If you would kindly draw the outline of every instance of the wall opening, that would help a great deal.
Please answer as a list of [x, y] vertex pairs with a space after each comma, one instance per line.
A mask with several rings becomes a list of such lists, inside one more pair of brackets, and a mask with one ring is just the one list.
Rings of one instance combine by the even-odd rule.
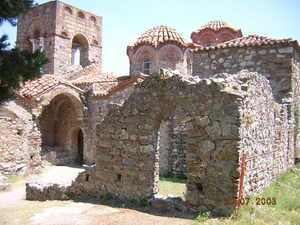
[[83, 164], [84, 156], [84, 146], [83, 133], [81, 129], [79, 129], [77, 136], [77, 161], [79, 164]]
[[89, 65], [89, 57], [88, 53], [89, 49], [89, 45], [87, 40], [83, 35], [79, 34], [77, 35], [75, 35], [72, 41], [72, 56], [71, 61], [72, 59], [72, 64], [75, 64], [80, 65], [84, 67], [88, 65]]
[[147, 74], [151, 74], [151, 60], [148, 58], [144, 58], [143, 63], [143, 73]]
[[[62, 162], [58, 164], [68, 164], [68, 162], [73, 163], [76, 159], [78, 154], [72, 150], [72, 135], [69, 131], [79, 126], [80, 122], [77, 117], [79, 117], [77, 107], [74, 103], [69, 96], [62, 94], [55, 96], [51, 101], [43, 110], [39, 118], [39, 122], [41, 133], [43, 154], [47, 154], [50, 152], [55, 152], [55, 160], [64, 159], [66, 163]], [[81, 141], [78, 144], [78, 147], [80, 143], [83, 146], [83, 135], [79, 134], [78, 135], [77, 139]], [[52, 159], [48, 161], [52, 161]]]
[[180, 176], [172, 172], [172, 166], [174, 157], [172, 158], [174, 152], [177, 152], [177, 149], [173, 149], [172, 140], [173, 133], [172, 126], [172, 121], [162, 120], [159, 125], [159, 127], [154, 131], [156, 132], [155, 137], [155, 141], [154, 145], [156, 149], [156, 161], [157, 161], [156, 165], [155, 178], [158, 182], [158, 194], [165, 196], [173, 196], [180, 197], [184, 199], [186, 188], [186, 177]]

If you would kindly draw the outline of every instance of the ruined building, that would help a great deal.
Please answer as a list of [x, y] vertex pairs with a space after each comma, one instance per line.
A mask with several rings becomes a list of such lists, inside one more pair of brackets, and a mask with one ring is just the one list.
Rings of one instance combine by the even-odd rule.
[[142, 199], [152, 197], [158, 190], [158, 175], [183, 175], [187, 177], [187, 202], [195, 207], [201, 205], [221, 212], [233, 208], [224, 204], [224, 198], [238, 197], [242, 156], [246, 156], [247, 173], [243, 188], [245, 195], [260, 192], [280, 173], [293, 165], [299, 145], [299, 44], [293, 39], [274, 39], [255, 35], [243, 36], [242, 32], [220, 21], [210, 22], [191, 34], [191, 42], [187, 41], [175, 29], [164, 26], [157, 26], [145, 32], [126, 48], [130, 63], [129, 76], [117, 77], [101, 71], [102, 18], [59, 1], [52, 1], [36, 7], [19, 18], [17, 40], [18, 47], [32, 51], [39, 48], [46, 52], [50, 62], [42, 69], [46, 73], [37, 80], [26, 82], [18, 92], [16, 100], [3, 104], [0, 109], [0, 171], [5, 174], [12, 173], [30, 173], [39, 168], [43, 159], [56, 164], [62, 164], [74, 162], [89, 164], [96, 163], [96, 170], [86, 172], [87, 178], [74, 184], [74, 192], [103, 194], [110, 193], [121, 198]]

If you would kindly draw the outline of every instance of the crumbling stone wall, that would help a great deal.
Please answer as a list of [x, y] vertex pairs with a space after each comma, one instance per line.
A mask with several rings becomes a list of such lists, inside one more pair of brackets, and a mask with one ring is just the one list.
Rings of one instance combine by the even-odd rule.
[[[86, 141], [88, 146], [89, 146], [89, 154], [90, 156], [88, 162], [90, 164], [95, 163], [96, 145], [97, 140], [96, 131], [96, 126], [102, 123], [109, 110], [113, 108], [117, 105], [123, 105], [125, 100], [130, 96], [133, 91], [133, 88], [134, 87], [130, 86], [122, 90], [116, 92], [109, 96], [96, 96], [92, 97], [92, 96], [88, 98], [88, 118], [87, 125], [88, 129], [86, 129], [87, 133], [87, 137]], [[106, 132], [106, 128], [105, 130], [104, 128], [102, 132]]]
[[161, 155], [160, 148], [160, 132], [161, 124], [176, 119], [174, 124], [185, 124], [180, 130], [182, 139], [182, 147], [185, 154], [187, 182], [186, 202], [189, 206], [212, 210], [215, 215], [228, 215], [233, 212], [234, 205], [230, 206], [226, 205], [226, 199], [231, 199], [239, 197], [239, 190], [242, 159], [243, 155], [247, 153], [247, 171], [244, 184], [245, 196], [261, 192], [277, 175], [293, 165], [293, 148], [290, 144], [289, 133], [290, 120], [288, 116], [287, 105], [281, 105], [275, 102], [267, 79], [260, 75], [246, 71], [242, 71], [238, 74], [221, 74], [209, 79], [200, 79], [196, 77], [186, 78], [176, 75], [162, 73], [158, 76], [150, 76], [135, 86], [127, 99], [120, 105], [114, 105], [105, 116], [103, 122], [96, 126], [97, 141], [96, 146], [96, 167], [91, 168], [80, 175], [68, 190], [68, 194], [77, 196], [88, 195], [103, 195], [109, 193], [120, 198], [140, 199], [153, 197], [158, 191], [158, 185]]
[[298, 51], [296, 51], [295, 50], [294, 55], [292, 62], [292, 75], [293, 83], [292, 81], [294, 93], [293, 98], [294, 107], [295, 113], [295, 156], [299, 161], [300, 157], [300, 55]]
[[222, 72], [233, 74], [244, 69], [257, 72], [263, 75], [269, 80], [275, 100], [279, 103], [286, 104], [288, 113], [289, 124], [288, 128], [289, 132], [289, 144], [293, 153], [292, 146], [299, 150], [297, 146], [299, 142], [299, 109], [299, 95], [300, 97], [299, 86], [300, 82], [299, 77], [300, 73], [299, 64], [300, 60], [299, 55], [299, 50], [292, 44], [278, 44], [276, 45], [266, 46], [232, 47], [217, 49], [212, 49], [208, 51], [202, 51], [194, 52], [193, 59], [193, 75], [204, 78], [213, 76], [215, 74]]
[[16, 174], [23, 175], [31, 173], [38, 172], [41, 167], [42, 162], [40, 157], [41, 145], [41, 138], [38, 126], [32, 117], [32, 114], [25, 109], [15, 101], [10, 101], [1, 105], [0, 110], [0, 171], [4, 174]]
[[243, 72], [239, 75], [227, 75], [225, 85], [232, 89], [237, 90], [243, 93], [243, 98], [240, 105], [240, 118], [241, 122], [239, 130], [240, 137], [239, 152], [239, 158], [240, 166], [242, 163], [242, 155], [247, 154], [246, 162], [247, 166], [244, 184], [244, 194], [247, 195], [259, 193], [273, 181], [279, 173], [294, 165], [294, 147], [289, 144], [290, 121], [288, 117], [287, 106], [278, 104], [274, 99], [272, 94], [272, 90], [267, 80], [261, 76], [254, 75]]
[[[275, 121], [274, 114], [276, 107], [281, 107], [274, 103], [270, 87], [265, 79], [255, 74], [242, 73], [235, 78], [217, 78], [206, 80], [199, 80], [192, 78], [188, 81], [176, 76], [163, 80], [154, 77], [147, 79], [136, 87], [123, 106], [110, 110], [103, 122], [96, 128], [98, 139], [97, 145], [95, 174], [92, 180], [102, 193], [109, 192], [117, 196], [125, 198], [141, 198], [150, 197], [158, 192], [159, 154], [157, 139], [160, 123], [172, 115], [176, 115], [187, 127], [183, 130], [184, 146], [186, 154], [187, 172], [187, 190], [186, 199], [192, 205], [196, 206], [203, 205], [211, 209], [215, 209], [220, 213], [232, 208], [224, 206], [225, 198], [232, 198], [237, 197], [238, 193], [240, 159], [243, 153], [248, 152], [254, 157], [258, 166], [264, 168], [268, 165], [258, 159], [265, 157], [256, 157], [257, 151], [263, 154], [267, 154], [266, 149], [272, 149], [274, 140], [269, 137], [267, 133], [272, 125], [275, 129]], [[272, 137], [277, 137], [285, 147], [287, 140], [279, 128]], [[246, 187], [255, 185], [250, 182], [254, 178], [248, 178]], [[283, 161], [282, 171], [291, 165]], [[256, 140], [260, 140], [253, 148], [249, 143]], [[255, 126], [248, 126], [252, 119]], [[287, 124], [284, 116], [282, 116], [283, 124]], [[272, 179], [266, 178], [265, 183], [269, 183]], [[253, 188], [254, 192], [259, 192], [259, 188]], [[272, 164], [272, 169], [278, 164]]]

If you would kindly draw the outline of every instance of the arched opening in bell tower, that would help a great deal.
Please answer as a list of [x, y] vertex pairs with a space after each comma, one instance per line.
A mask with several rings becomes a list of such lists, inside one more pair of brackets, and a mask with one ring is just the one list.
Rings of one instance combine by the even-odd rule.
[[80, 65], [84, 67], [88, 65], [89, 63], [89, 57], [88, 53], [89, 47], [88, 41], [82, 34], [78, 34], [74, 36], [72, 42], [72, 64], [75, 64]]

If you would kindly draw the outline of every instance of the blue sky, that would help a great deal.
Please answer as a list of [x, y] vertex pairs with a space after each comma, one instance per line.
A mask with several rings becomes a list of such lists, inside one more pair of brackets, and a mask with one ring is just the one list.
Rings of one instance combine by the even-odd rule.
[[[241, 29], [244, 35], [255, 34], [276, 38], [291, 38], [300, 40], [300, 0], [196, 0], [121, 0], [64, 0], [64, 2], [93, 13], [103, 17], [103, 72], [111, 72], [117, 75], [124, 75], [128, 74], [129, 66], [126, 50], [127, 45], [146, 30], [159, 25], [165, 25], [173, 27], [179, 32], [188, 40], [190, 40], [190, 34], [211, 20], [221, 20], [226, 21], [231, 27]], [[8, 34], [12, 45], [14, 45], [16, 34], [16, 28], [6, 23], [0, 27], [0, 35], [4, 33]], [[46, 0], [35, 0], [40, 4], [47, 2]]]

